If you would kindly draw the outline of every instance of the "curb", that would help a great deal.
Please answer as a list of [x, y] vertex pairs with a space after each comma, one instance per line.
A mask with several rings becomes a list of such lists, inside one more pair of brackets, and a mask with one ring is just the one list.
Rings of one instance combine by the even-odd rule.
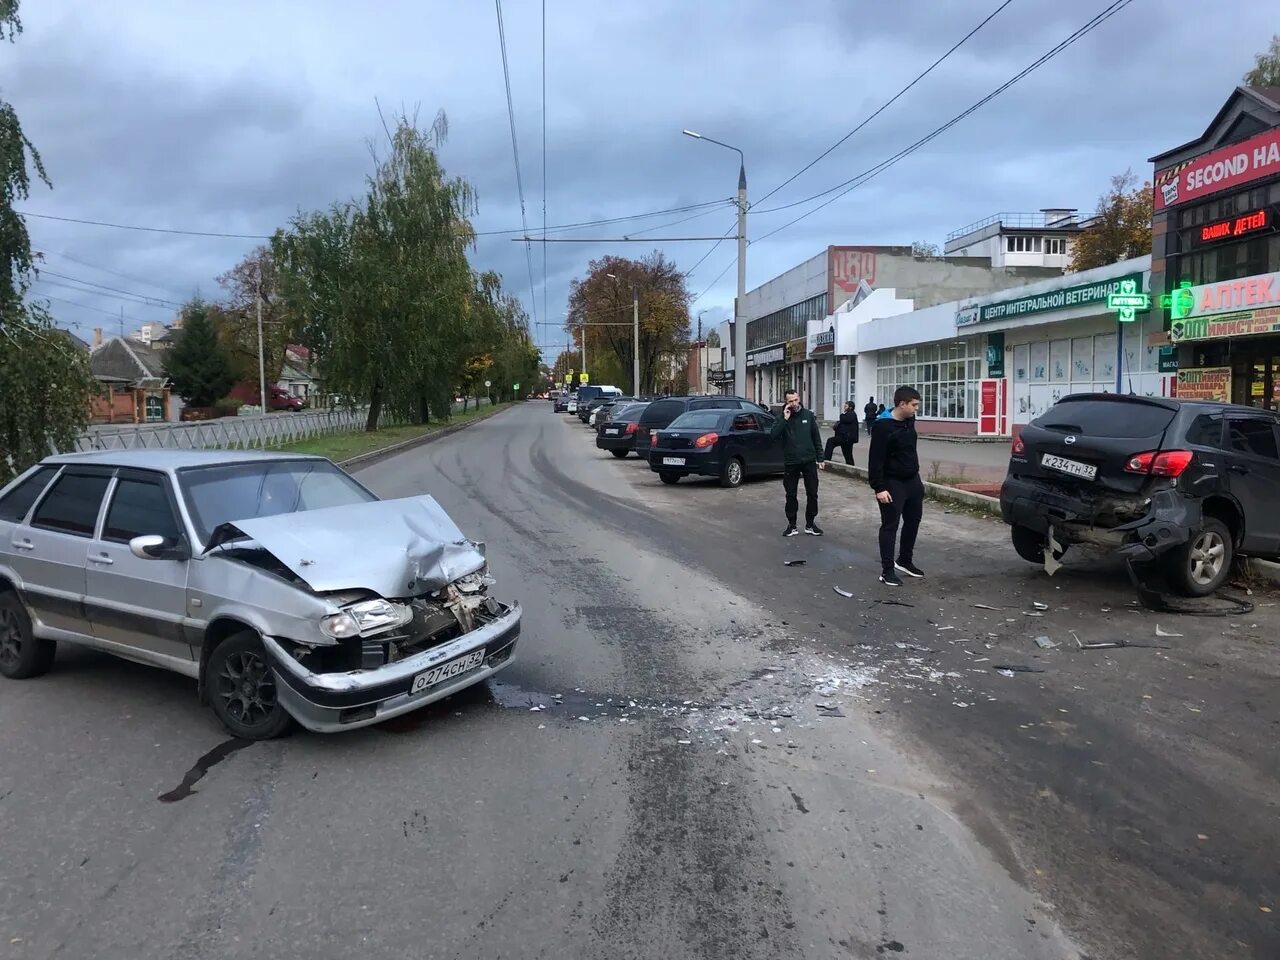
[[382, 448], [359, 455], [337, 463], [339, 467], [349, 470], [355, 468], [364, 467], [398, 454], [430, 443], [434, 441], [461, 431], [477, 423], [482, 422], [505, 411], [514, 403], [490, 411], [465, 422], [457, 424]]
[[[1001, 517], [1000, 502], [997, 498], [958, 489], [929, 481], [922, 480], [927, 496], [939, 501], [953, 503], [975, 509], [996, 517]], [[832, 461], [827, 461], [827, 472], [840, 474], [854, 480], [866, 481], [868, 475], [865, 468]]]

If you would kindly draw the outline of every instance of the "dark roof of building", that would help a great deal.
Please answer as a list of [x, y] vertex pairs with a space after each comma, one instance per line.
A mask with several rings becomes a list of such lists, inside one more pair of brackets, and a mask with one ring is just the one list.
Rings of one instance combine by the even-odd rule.
[[89, 344], [69, 330], [62, 328], [57, 328], [57, 332], [63, 336], [75, 347], [85, 352], [89, 352], [90, 348]]
[[113, 336], [91, 352], [90, 366], [94, 376], [103, 379], [132, 382], [144, 378], [165, 378], [163, 362], [158, 353], [147, 345]]
[[1157, 164], [1162, 160], [1170, 156], [1184, 151], [1195, 146], [1208, 138], [1224, 118], [1235, 102], [1238, 96], [1247, 96], [1273, 112], [1280, 112], [1280, 88], [1263, 87], [1238, 86], [1227, 99], [1200, 136], [1149, 158], [1149, 162]]

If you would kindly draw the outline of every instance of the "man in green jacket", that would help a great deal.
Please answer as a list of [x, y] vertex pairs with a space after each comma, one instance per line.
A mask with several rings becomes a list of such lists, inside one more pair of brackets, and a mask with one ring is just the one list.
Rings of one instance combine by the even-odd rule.
[[785, 508], [788, 525], [782, 536], [788, 537], [797, 535], [798, 487], [801, 477], [804, 481], [806, 497], [806, 524], [804, 533], [815, 536], [823, 536], [823, 531], [816, 523], [818, 508], [818, 469], [825, 469], [825, 456], [815, 414], [801, 406], [798, 391], [792, 389], [785, 392], [785, 403], [781, 418], [776, 419], [771, 429], [771, 438], [783, 440]]

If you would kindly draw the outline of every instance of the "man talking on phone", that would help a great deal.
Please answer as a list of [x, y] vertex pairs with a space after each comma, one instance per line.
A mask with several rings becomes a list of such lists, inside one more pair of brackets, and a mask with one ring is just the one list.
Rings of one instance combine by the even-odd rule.
[[825, 469], [825, 457], [816, 415], [801, 406], [798, 391], [790, 389], [785, 392], [782, 416], [775, 420], [770, 432], [772, 439], [783, 439], [785, 507], [788, 524], [783, 537], [797, 536], [798, 492], [799, 481], [803, 478], [806, 496], [805, 534], [822, 537], [823, 531], [816, 523], [818, 508], [818, 469]]
[[[868, 479], [874, 491], [881, 516], [879, 547], [882, 566], [879, 582], [892, 586], [902, 586], [899, 572], [918, 579], [925, 575], [914, 563], [913, 552], [923, 510], [924, 490], [919, 470], [915, 421], [920, 405], [920, 394], [912, 387], [899, 387], [894, 394], [892, 410], [879, 415], [873, 426], [868, 459]], [[895, 559], [895, 546], [900, 521], [902, 528], [900, 545]]]

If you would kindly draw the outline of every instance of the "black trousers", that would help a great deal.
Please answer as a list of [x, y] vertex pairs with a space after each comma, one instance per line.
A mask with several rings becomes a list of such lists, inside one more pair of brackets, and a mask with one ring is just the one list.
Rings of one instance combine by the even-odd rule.
[[799, 483], [803, 477], [806, 497], [806, 509], [805, 513], [806, 525], [812, 525], [818, 515], [818, 467], [815, 462], [801, 465], [785, 465], [784, 470], [785, 511], [789, 526], [797, 526], [798, 502], [797, 496]]
[[833, 459], [833, 453], [835, 448], [839, 447], [846, 463], [852, 465], [853, 463], [852, 449], [853, 445], [851, 441], [838, 441], [836, 437], [832, 436], [825, 441], [825, 458], [828, 462]]
[[894, 550], [900, 521], [901, 525], [901, 539], [896, 559], [906, 563], [913, 563], [913, 551], [923, 511], [924, 487], [918, 475], [910, 480], [887, 479], [886, 484], [893, 501], [889, 504], [879, 503], [881, 522], [879, 533], [879, 545], [882, 567], [886, 570], [892, 569], [895, 562]]

